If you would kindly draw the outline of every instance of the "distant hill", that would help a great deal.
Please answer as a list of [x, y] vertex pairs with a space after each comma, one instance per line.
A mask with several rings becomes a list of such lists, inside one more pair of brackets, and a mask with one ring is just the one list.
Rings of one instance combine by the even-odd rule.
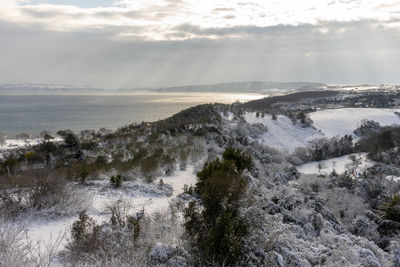
[[202, 85], [192, 85], [171, 87], [151, 88], [99, 88], [86, 86], [68, 85], [42, 84], [33, 84], [29, 83], [21, 84], [0, 84], [0, 93], [30, 93], [34, 94], [45, 93], [131, 93], [140, 91], [143, 92], [147, 91], [154, 92], [174, 92], [217, 93], [251, 93], [274, 94], [286, 93], [296, 91], [306, 91], [325, 90], [327, 86], [321, 83], [295, 82], [273, 82], [251, 81], [246, 81], [244, 82], [235, 82], [214, 84]]
[[26, 83], [22, 84], [0, 84], [0, 93], [30, 93], [34, 94], [45, 93], [100, 93], [105, 91], [105, 89], [82, 86], [70, 85], [66, 85], [44, 84], [37, 84]]
[[315, 99], [328, 97], [332, 97], [337, 95], [340, 93], [337, 91], [333, 91], [309, 91], [299, 92], [281, 96], [268, 97], [261, 99], [251, 101], [244, 103], [244, 107], [256, 110], [261, 110], [270, 108], [273, 104], [281, 102], [297, 102], [302, 100], [311, 99]]
[[204, 85], [192, 85], [172, 87], [160, 88], [154, 90], [161, 92], [233, 92], [256, 93], [270, 93], [276, 91], [282, 91], [305, 90], [309, 91], [313, 88], [316, 90], [322, 88], [326, 88], [326, 85], [321, 83], [295, 82], [273, 82], [251, 81], [247, 81], [243, 82], [238, 82], [224, 83]]

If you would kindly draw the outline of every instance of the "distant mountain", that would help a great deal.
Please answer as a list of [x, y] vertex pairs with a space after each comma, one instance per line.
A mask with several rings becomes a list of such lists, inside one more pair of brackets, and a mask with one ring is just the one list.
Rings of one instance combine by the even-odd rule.
[[37, 84], [25, 83], [23, 84], [0, 84], [0, 93], [79, 93], [100, 92], [104, 92], [106, 89], [90, 87], [73, 85], [66, 85], [44, 84]]
[[304, 91], [317, 90], [322, 88], [326, 88], [326, 85], [321, 83], [295, 82], [273, 82], [251, 81], [247, 81], [243, 82], [238, 82], [224, 83], [204, 85], [192, 85], [172, 87], [160, 88], [154, 90], [161, 92], [235, 92], [258, 93], [271, 93], [275, 91], [293, 91], [304, 89]]
[[295, 91], [312, 91], [326, 89], [327, 85], [320, 83], [298, 82], [273, 82], [251, 81], [247, 81], [243, 82], [236, 82], [201, 85], [193, 85], [169, 87], [153, 88], [103, 88], [72, 85], [39, 84], [23, 83], [25, 84], [0, 84], [0, 93], [31, 93], [35, 94], [44, 93], [129, 93], [141, 91], [162, 92], [185, 92], [208, 93], [212, 92], [221, 93], [257, 93], [268, 94], [285, 93]]

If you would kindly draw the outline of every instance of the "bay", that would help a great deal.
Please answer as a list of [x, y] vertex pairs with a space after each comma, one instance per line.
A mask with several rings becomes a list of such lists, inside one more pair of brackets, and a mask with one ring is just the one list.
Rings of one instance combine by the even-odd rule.
[[133, 94], [50, 94], [32, 95], [10, 94], [0, 95], [0, 132], [6, 134], [10, 137], [23, 132], [36, 136], [43, 130], [54, 132], [63, 129], [69, 129], [76, 131], [87, 129], [97, 130], [103, 127], [114, 130], [122, 126], [133, 123], [148, 122], [166, 118], [184, 109], [197, 105], [207, 103], [232, 103], [236, 101], [242, 102], [262, 98], [263, 95], [255, 94], [220, 93], [137, 93]]

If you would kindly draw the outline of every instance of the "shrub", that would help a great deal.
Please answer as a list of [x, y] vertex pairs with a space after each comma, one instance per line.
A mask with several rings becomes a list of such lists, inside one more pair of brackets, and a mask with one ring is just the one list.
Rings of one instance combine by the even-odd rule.
[[122, 176], [120, 175], [116, 175], [118, 176], [111, 176], [110, 180], [111, 186], [112, 184], [115, 188], [119, 188], [122, 184]]
[[[30, 177], [19, 176], [11, 180], [8, 184], [3, 184], [0, 190], [0, 213], [4, 216], [12, 218], [23, 213], [34, 213], [45, 216], [60, 216], [72, 214], [88, 206], [87, 196], [84, 191], [70, 186], [61, 179], [57, 179], [53, 177], [47, 177], [42, 173], [33, 173]], [[35, 180], [38, 179], [36, 176], [41, 176], [41, 180]]]
[[5, 172], [9, 174], [14, 174], [19, 164], [18, 160], [13, 156], [15, 155], [9, 155], [8, 157], [3, 160], [3, 162], [1, 162], [1, 166], [4, 171]]
[[24, 156], [26, 159], [28, 163], [28, 165], [30, 165], [36, 163], [41, 163], [43, 161], [43, 157], [39, 154], [32, 151], [28, 151], [30, 152], [26, 152]]
[[49, 153], [53, 153], [57, 151], [58, 147], [57, 145], [52, 142], [46, 141], [48, 142], [44, 142], [40, 144], [39, 149], [40, 151]]
[[98, 239], [100, 228], [92, 218], [87, 215], [86, 211], [80, 212], [78, 220], [74, 222], [71, 229], [71, 233], [72, 241], [69, 245], [69, 248], [72, 249], [78, 253], [86, 253], [91, 252], [96, 249], [96, 246], [98, 246]]
[[384, 210], [384, 218], [386, 219], [395, 221], [400, 222], [400, 195], [397, 194], [393, 196], [388, 203], [385, 203], [382, 207], [383, 212]]

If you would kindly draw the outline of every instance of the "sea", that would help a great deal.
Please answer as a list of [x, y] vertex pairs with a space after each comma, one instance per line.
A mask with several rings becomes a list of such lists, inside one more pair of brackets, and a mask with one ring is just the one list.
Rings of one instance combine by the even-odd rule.
[[263, 98], [262, 94], [218, 93], [155, 93], [85, 94], [6, 94], [0, 95], [0, 132], [12, 137], [20, 133], [26, 133], [36, 137], [43, 130], [54, 133], [59, 130], [68, 129], [78, 132], [83, 129], [96, 130], [103, 128], [115, 130], [119, 127], [133, 123], [150, 122], [166, 118], [180, 111], [196, 105], [208, 103], [224, 103], [243, 102]]

